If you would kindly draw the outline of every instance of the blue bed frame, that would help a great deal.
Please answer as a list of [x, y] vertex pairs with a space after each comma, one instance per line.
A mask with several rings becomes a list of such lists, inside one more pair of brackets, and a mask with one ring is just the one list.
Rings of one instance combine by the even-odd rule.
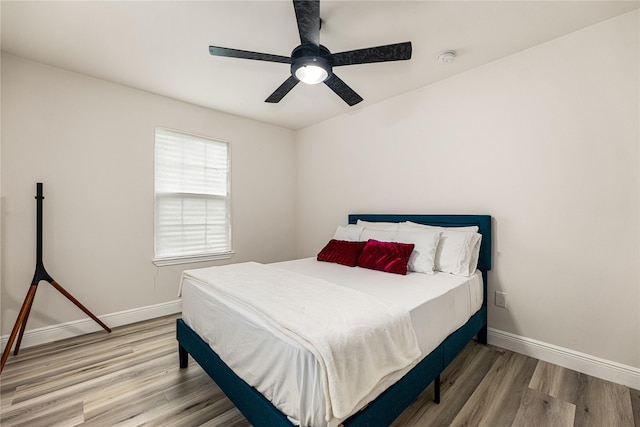
[[[451, 227], [477, 225], [483, 237], [481, 244], [478, 268], [482, 272], [484, 287], [484, 297], [481, 309], [468, 320], [466, 324], [450, 335], [424, 359], [401, 379], [386, 390], [366, 407], [343, 422], [344, 426], [356, 427], [363, 426], [387, 426], [408, 407], [431, 382], [435, 381], [435, 400], [439, 402], [439, 375], [474, 336], [481, 343], [486, 344], [487, 336], [487, 273], [491, 268], [492, 261], [491, 236], [491, 215], [411, 215], [389, 214], [351, 214], [348, 222], [353, 225], [358, 219], [377, 222], [395, 222], [410, 221], [423, 224]], [[177, 337], [179, 344], [179, 358], [180, 368], [187, 368], [189, 353], [216, 383], [249, 421], [255, 427], [293, 426], [289, 419], [268, 401], [265, 397], [235, 374], [201, 338], [180, 319], [177, 319]]]

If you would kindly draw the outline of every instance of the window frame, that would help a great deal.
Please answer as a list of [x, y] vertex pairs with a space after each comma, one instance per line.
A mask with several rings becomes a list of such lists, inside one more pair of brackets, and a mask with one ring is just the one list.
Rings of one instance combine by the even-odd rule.
[[[153, 222], [154, 250], [152, 262], [157, 266], [163, 266], [220, 260], [229, 259], [235, 254], [233, 250], [232, 215], [231, 184], [231, 143], [225, 140], [163, 127], [156, 127], [154, 130], [154, 202], [153, 213], [154, 217]], [[227, 162], [226, 196], [210, 195], [200, 193], [178, 192], [170, 192], [160, 193], [170, 197], [173, 195], [182, 196], [186, 195], [201, 199], [221, 199], [226, 201], [226, 226], [228, 229], [228, 250], [213, 252], [207, 252], [185, 255], [179, 255], [157, 256], [157, 243], [158, 235], [157, 230], [158, 206], [157, 175], [157, 157], [156, 157], [158, 133], [164, 131], [208, 141], [225, 144], [227, 155]]]

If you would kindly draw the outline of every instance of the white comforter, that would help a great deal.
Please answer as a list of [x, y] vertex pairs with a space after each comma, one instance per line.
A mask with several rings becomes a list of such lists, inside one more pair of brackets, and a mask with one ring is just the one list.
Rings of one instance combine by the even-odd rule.
[[326, 406], [327, 410], [326, 419], [341, 418], [350, 414], [364, 397], [387, 375], [415, 363], [420, 358], [420, 351], [408, 312], [372, 296], [318, 279], [257, 263], [244, 263], [217, 267], [184, 271], [181, 280], [190, 279], [212, 287], [229, 297], [259, 313], [265, 320], [314, 354], [323, 372]]

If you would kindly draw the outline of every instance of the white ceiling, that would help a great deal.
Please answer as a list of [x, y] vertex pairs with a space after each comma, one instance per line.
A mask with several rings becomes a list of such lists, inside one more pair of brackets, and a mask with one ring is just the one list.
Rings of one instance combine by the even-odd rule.
[[[2, 51], [28, 59], [218, 110], [294, 129], [299, 129], [421, 87], [638, 8], [639, 1], [347, 1], [321, 0], [321, 43], [334, 52], [407, 41], [413, 42], [413, 58], [409, 61], [357, 65], [335, 68], [336, 74], [365, 99], [359, 104], [350, 108], [325, 85], [297, 85], [278, 105], [263, 102], [290, 74], [287, 64], [210, 56], [207, 47], [213, 45], [288, 56], [300, 42], [291, 1], [9, 1], [1, 2], [1, 35]], [[457, 50], [456, 62], [446, 65], [435, 62], [436, 53], [449, 49]]]

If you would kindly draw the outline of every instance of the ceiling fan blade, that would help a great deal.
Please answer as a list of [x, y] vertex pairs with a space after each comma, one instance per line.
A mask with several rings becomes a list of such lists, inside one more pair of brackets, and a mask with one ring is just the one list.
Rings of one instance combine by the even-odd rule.
[[324, 83], [331, 89], [350, 106], [357, 104], [363, 100], [358, 94], [339, 78], [333, 73]]
[[293, 0], [297, 23], [301, 41], [301, 44], [309, 44], [315, 46], [319, 46], [320, 18], [320, 5], [319, 0]]
[[209, 46], [209, 50], [210, 54], [215, 56], [230, 57], [257, 60], [291, 64], [291, 58], [283, 56], [240, 50], [236, 49], [212, 46]]
[[278, 103], [292, 88], [296, 86], [299, 80], [293, 76], [291, 76], [281, 84], [265, 101], [269, 103]]
[[393, 44], [367, 48], [331, 54], [330, 56], [333, 67], [338, 66], [380, 62], [390, 61], [407, 60], [411, 58], [412, 52], [411, 42], [405, 42]]

